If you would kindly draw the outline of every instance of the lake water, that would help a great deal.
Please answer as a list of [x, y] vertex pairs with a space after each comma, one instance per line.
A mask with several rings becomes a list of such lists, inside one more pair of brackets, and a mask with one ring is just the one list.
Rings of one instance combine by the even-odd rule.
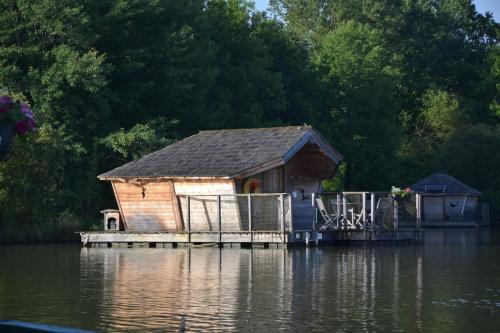
[[425, 245], [333, 247], [280, 249], [183, 248], [175, 249], [82, 249], [77, 245], [0, 246], [0, 318], [47, 323], [99, 331], [126, 332], [139, 331], [154, 332], [177, 331], [182, 317], [187, 331], [297, 331], [331, 331], [348, 332], [371, 331], [478, 332], [500, 331], [500, 231], [471, 229], [467, 230], [427, 231]]

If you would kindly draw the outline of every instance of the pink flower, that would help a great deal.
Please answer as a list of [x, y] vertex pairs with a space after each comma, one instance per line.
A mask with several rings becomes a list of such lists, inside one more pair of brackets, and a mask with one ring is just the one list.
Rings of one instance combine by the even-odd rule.
[[24, 103], [21, 103], [20, 106], [20, 110], [22, 114], [28, 117], [32, 118], [33, 116], [33, 114], [30, 109], [28, 105]]
[[15, 126], [16, 127], [16, 131], [17, 133], [23, 135], [24, 133], [25, 135], [28, 130], [28, 126], [27, 121], [24, 120], [18, 121]]
[[29, 118], [26, 122], [27, 125], [30, 130], [35, 131], [36, 127], [36, 123], [33, 118]]
[[13, 102], [12, 97], [5, 95], [0, 97], [0, 104], [11, 104]]

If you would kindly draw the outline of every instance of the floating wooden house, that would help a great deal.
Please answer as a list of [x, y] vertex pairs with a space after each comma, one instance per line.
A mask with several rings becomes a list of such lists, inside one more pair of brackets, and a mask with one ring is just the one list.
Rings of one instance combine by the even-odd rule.
[[[203, 131], [146, 156], [98, 176], [100, 180], [109, 181], [112, 185], [118, 206], [120, 219], [120, 231], [183, 233], [181, 232], [231, 232], [276, 231], [310, 229], [314, 219], [314, 214], [311, 202], [312, 194], [320, 190], [321, 181], [334, 175], [342, 157], [317, 131], [308, 126], [290, 126], [286, 127]], [[112, 218], [116, 219], [116, 211], [110, 211]]]
[[449, 175], [444, 173], [434, 173], [409, 187], [413, 193], [418, 193], [421, 197], [421, 204], [422, 226], [465, 226], [467, 223], [475, 226], [478, 218], [480, 219], [484, 218], [480, 212], [478, 213], [478, 199], [482, 192], [469, 186]]

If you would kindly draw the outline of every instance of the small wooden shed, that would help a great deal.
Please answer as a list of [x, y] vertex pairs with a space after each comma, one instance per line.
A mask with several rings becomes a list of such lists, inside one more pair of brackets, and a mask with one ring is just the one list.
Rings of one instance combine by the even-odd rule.
[[481, 192], [469, 186], [449, 175], [445, 173], [435, 173], [410, 186], [411, 192], [421, 194], [422, 222], [474, 221], [479, 197]]
[[[244, 223], [244, 214], [239, 198], [234, 194], [247, 193], [291, 193], [291, 207], [294, 229], [310, 226], [313, 220], [313, 210], [311, 202], [311, 194], [320, 191], [321, 181], [334, 176], [338, 165], [343, 158], [318, 132], [309, 126], [288, 126], [269, 128], [221, 130], [203, 131], [146, 156], [98, 176], [100, 180], [111, 182], [122, 220], [122, 230], [139, 231], [164, 231], [177, 232], [186, 230], [186, 220], [197, 225], [190, 225], [190, 230], [211, 230], [216, 210], [215, 205], [222, 205], [224, 230], [241, 230]], [[227, 195], [222, 203], [203, 199], [206, 195]], [[199, 200], [186, 201], [186, 196], [200, 196]]]

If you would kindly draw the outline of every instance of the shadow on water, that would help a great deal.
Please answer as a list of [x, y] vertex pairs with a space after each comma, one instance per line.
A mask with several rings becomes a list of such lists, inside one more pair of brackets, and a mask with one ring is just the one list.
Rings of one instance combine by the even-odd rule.
[[319, 331], [423, 331], [460, 332], [496, 329], [500, 323], [500, 271], [498, 260], [500, 233], [486, 229], [427, 230], [424, 245], [391, 246], [298, 248], [290, 249], [218, 249], [214, 248], [144, 249], [91, 249], [60, 245], [26, 246], [8, 246], [0, 248], [0, 318], [41, 322], [104, 331], [170, 331], [178, 329], [182, 317], [187, 331], [302, 331], [306, 330]]

